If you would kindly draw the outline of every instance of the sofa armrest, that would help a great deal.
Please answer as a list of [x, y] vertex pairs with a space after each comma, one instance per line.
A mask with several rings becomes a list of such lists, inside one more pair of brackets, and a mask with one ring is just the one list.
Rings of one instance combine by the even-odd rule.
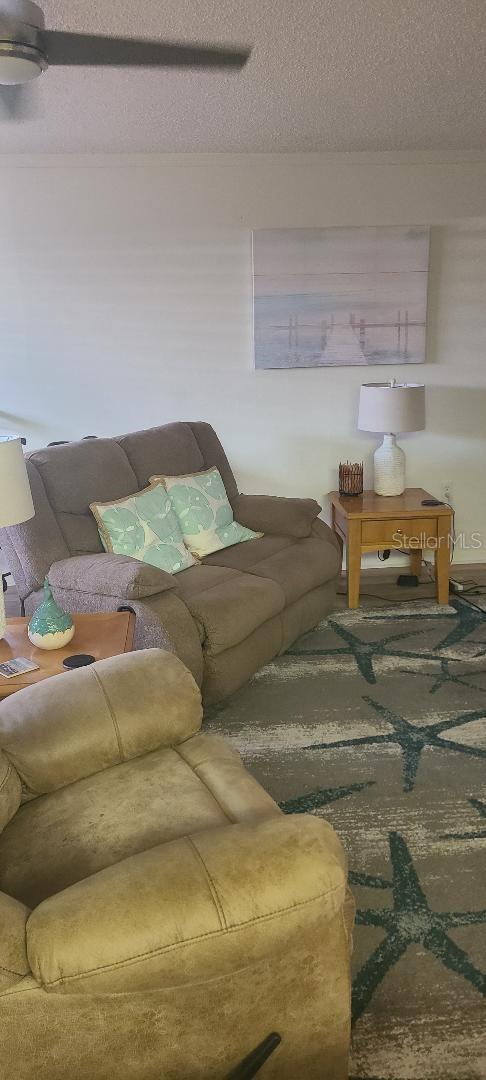
[[159, 568], [128, 556], [110, 553], [99, 553], [72, 557], [53, 563], [48, 574], [51, 588], [126, 599], [140, 599], [164, 591], [176, 588], [177, 583], [174, 576]]
[[99, 661], [89, 666], [58, 675], [13, 694], [3, 702], [0, 714], [0, 745], [29, 792], [36, 795], [56, 790], [82, 778], [161, 747], [168, 747], [184, 741], [200, 729], [202, 714], [200, 693], [191, 674], [174, 654], [156, 648], [123, 654]]
[[300, 946], [301, 936], [308, 931], [317, 942], [320, 928], [342, 912], [345, 898], [346, 872], [341, 845], [331, 827], [319, 818], [298, 815], [262, 821], [256, 825], [230, 825], [193, 834], [128, 858], [41, 902], [27, 922], [27, 954], [34, 977], [49, 992], [81, 994], [130, 992], [160, 988], [219, 977], [244, 966], [283, 955]]
[[315, 500], [261, 495], [248, 495], [240, 494], [231, 502], [235, 518], [240, 524], [259, 532], [302, 538], [310, 536], [312, 524], [320, 512], [321, 508]]
[[334, 547], [338, 553], [342, 562], [343, 548], [341, 539], [326, 522], [319, 518], [316, 518], [312, 525], [311, 534], [321, 539], [326, 541]]

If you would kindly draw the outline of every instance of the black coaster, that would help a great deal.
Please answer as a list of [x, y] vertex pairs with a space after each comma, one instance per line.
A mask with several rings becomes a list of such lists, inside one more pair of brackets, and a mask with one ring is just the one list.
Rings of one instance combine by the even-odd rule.
[[90, 654], [74, 654], [74, 655], [67, 657], [63, 660], [63, 666], [68, 669], [73, 669], [89, 665], [95, 662], [95, 657]]

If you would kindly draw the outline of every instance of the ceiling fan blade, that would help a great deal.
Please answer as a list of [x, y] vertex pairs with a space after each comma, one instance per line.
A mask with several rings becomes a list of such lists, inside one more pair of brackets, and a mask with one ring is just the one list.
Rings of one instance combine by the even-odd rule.
[[36, 114], [35, 98], [29, 86], [16, 84], [17, 85], [4, 85], [0, 86], [0, 119], [16, 121], [27, 120], [34, 118]]
[[49, 66], [57, 65], [151, 67], [223, 68], [242, 69], [252, 51], [248, 48], [226, 47], [153, 41], [47, 30], [40, 32]]

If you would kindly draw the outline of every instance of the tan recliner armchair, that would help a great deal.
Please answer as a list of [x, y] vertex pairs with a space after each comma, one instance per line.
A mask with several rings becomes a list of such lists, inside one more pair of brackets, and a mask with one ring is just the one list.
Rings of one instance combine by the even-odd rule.
[[63, 674], [12, 695], [0, 707], [0, 1077], [21, 1080], [184, 1080], [222, 1078], [269, 1032], [276, 1029], [283, 1041], [262, 1070], [262, 1078], [342, 1080], [347, 1076], [349, 1021], [349, 947], [345, 921], [346, 873], [342, 847], [330, 826], [313, 816], [285, 816], [243, 767], [237, 754], [221, 738], [201, 733], [201, 696], [191, 675], [174, 655], [156, 649], [103, 660], [88, 668]]

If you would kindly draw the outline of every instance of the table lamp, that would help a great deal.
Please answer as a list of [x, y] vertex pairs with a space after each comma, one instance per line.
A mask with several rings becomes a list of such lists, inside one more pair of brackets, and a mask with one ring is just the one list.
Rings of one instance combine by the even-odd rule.
[[[20, 437], [8, 435], [0, 436], [0, 528], [19, 524], [31, 518], [35, 513]], [[3, 588], [0, 588], [0, 639], [5, 635], [6, 623]]]
[[383, 443], [376, 450], [374, 456], [374, 489], [376, 494], [384, 496], [393, 496], [402, 494], [405, 488], [405, 453], [396, 443], [396, 433], [416, 431], [425, 429], [425, 386], [421, 384], [400, 384], [393, 379], [388, 383], [369, 383], [361, 385], [358, 424], [359, 430], [384, 433]]

